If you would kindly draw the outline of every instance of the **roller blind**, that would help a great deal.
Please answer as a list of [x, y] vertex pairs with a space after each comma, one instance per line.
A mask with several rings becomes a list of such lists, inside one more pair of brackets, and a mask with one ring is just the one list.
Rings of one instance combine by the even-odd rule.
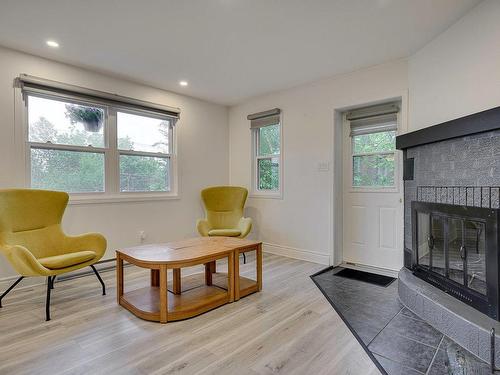
[[360, 108], [347, 112], [346, 117], [348, 121], [356, 120], [378, 116], [392, 114], [397, 114], [399, 111], [399, 105], [396, 103], [388, 103], [361, 108]]
[[172, 124], [175, 124], [180, 115], [180, 109], [137, 99], [91, 89], [36, 77], [24, 74], [21, 74], [18, 79], [19, 84], [22, 90], [23, 94], [59, 95], [63, 96], [74, 97], [85, 100], [85, 99], [98, 103], [96, 104], [110, 105], [118, 108], [127, 109], [132, 109], [172, 118]]
[[250, 122], [250, 128], [255, 129], [267, 126], [278, 124], [280, 123], [280, 117], [281, 111], [278, 107], [270, 110], [257, 113], [248, 115], [247, 118]]
[[399, 106], [394, 103], [363, 108], [348, 112], [346, 117], [350, 122], [351, 136], [380, 132], [391, 131], [397, 131], [397, 115], [399, 111]]

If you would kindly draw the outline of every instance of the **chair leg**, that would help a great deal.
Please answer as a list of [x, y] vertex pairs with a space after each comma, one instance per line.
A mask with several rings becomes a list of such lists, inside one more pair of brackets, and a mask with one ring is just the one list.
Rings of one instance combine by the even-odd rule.
[[246, 254], [244, 253], [242, 253], [244, 262], [245, 265], [246, 263]]
[[102, 295], [106, 295], [106, 291], [105, 284], [102, 279], [96, 268], [95, 269], [94, 265], [92, 265], [90, 266], [96, 275], [98, 279], [102, 286]]
[[58, 275], [54, 275], [52, 278], [51, 283], [51, 289], [54, 289], [54, 283], [57, 276]]
[[50, 315], [50, 301], [51, 291], [53, 287], [52, 278], [52, 276], [48, 276], [47, 285], [46, 305], [46, 321], [50, 321], [51, 320]]
[[2, 303], [1, 302], [4, 297], [13, 289], [18, 285], [20, 281], [24, 279], [24, 276], [21, 276], [0, 296], [0, 308], [2, 307]]

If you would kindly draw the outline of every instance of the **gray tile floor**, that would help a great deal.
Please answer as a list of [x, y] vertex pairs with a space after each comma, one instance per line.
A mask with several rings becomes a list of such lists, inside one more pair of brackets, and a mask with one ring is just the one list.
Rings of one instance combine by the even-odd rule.
[[[397, 294], [397, 280], [385, 288], [383, 287], [334, 275], [343, 268], [338, 267], [322, 273], [313, 277], [315, 282], [364, 345], [372, 353], [374, 358], [389, 375], [412, 374], [489, 374], [489, 366], [462, 348], [457, 344], [404, 307], [399, 301]], [[463, 372], [463, 368], [453, 366], [456, 354], [465, 358], [469, 367], [469, 372]]]

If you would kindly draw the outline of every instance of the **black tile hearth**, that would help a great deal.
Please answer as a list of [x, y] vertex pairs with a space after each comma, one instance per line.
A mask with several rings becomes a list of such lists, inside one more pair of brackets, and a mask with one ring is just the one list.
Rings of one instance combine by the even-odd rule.
[[414, 340], [432, 347], [437, 348], [439, 345], [443, 336], [441, 333], [422, 320], [417, 320], [400, 313], [395, 316], [385, 328], [383, 332], [389, 332], [393, 335], [399, 335]]
[[398, 363], [404, 364], [408, 367], [416, 370], [425, 373], [429, 367], [435, 354], [437, 349], [403, 336], [397, 334], [386, 329], [383, 329], [371, 343], [369, 344], [368, 349], [374, 353], [390, 359]]
[[413, 369], [407, 367], [399, 363], [393, 361], [385, 357], [374, 354], [374, 356], [376, 359], [382, 366], [388, 374], [395, 375], [423, 375], [423, 373]]
[[337, 267], [312, 276], [313, 280], [345, 322], [382, 372], [391, 375], [407, 374], [411, 375], [426, 374], [463, 374], [463, 368], [456, 362], [457, 357], [466, 364], [468, 370], [474, 374], [487, 374], [489, 370], [489, 365], [472, 355], [459, 345], [425, 322], [399, 302], [397, 288], [397, 281], [385, 287], [336, 275], [345, 268]]
[[[467, 366], [467, 371], [462, 372], [467, 374], [482, 375], [492, 374], [489, 365], [478, 359], [462, 348], [450, 339], [445, 336], [442, 341], [433, 361], [433, 362], [427, 373], [429, 375], [449, 374], [448, 370], [451, 362], [451, 372], [456, 365], [453, 363], [458, 359], [460, 363], [466, 358]], [[457, 356], [455, 360], [449, 358], [449, 356]], [[461, 373], [459, 369], [454, 372]]]

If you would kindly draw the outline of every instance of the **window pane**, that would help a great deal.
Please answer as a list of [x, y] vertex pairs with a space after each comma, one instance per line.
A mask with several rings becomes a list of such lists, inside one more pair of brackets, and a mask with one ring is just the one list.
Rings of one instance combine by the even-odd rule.
[[371, 187], [387, 187], [394, 186], [394, 173], [395, 165], [394, 154], [387, 155], [353, 156], [353, 186], [358, 187], [362, 186]]
[[128, 155], [120, 155], [120, 192], [145, 192], [170, 191], [169, 170], [169, 158]]
[[258, 129], [259, 135], [259, 147], [258, 154], [259, 156], [272, 155], [280, 154], [280, 124], [273, 125], [264, 127]]
[[70, 145], [104, 147], [104, 110], [101, 108], [73, 104], [68, 102], [57, 100], [42, 98], [34, 96], [28, 96], [28, 105], [29, 141], [34, 142], [61, 144]]
[[361, 135], [353, 136], [353, 154], [363, 153], [367, 153], [389, 151], [394, 151], [395, 147], [396, 131], [388, 131], [386, 132], [381, 132]]
[[170, 153], [171, 144], [169, 144], [171, 128], [171, 122], [168, 120], [149, 117], [126, 113], [118, 112], [117, 117], [118, 148], [122, 150], [129, 150], [160, 153]]
[[258, 186], [259, 190], [279, 190], [279, 158], [268, 158], [264, 159], [258, 159], [258, 178], [259, 176]]
[[98, 153], [57, 150], [35, 149], [31, 149], [31, 187], [33, 188], [64, 191], [69, 192], [104, 192], [104, 154]]

